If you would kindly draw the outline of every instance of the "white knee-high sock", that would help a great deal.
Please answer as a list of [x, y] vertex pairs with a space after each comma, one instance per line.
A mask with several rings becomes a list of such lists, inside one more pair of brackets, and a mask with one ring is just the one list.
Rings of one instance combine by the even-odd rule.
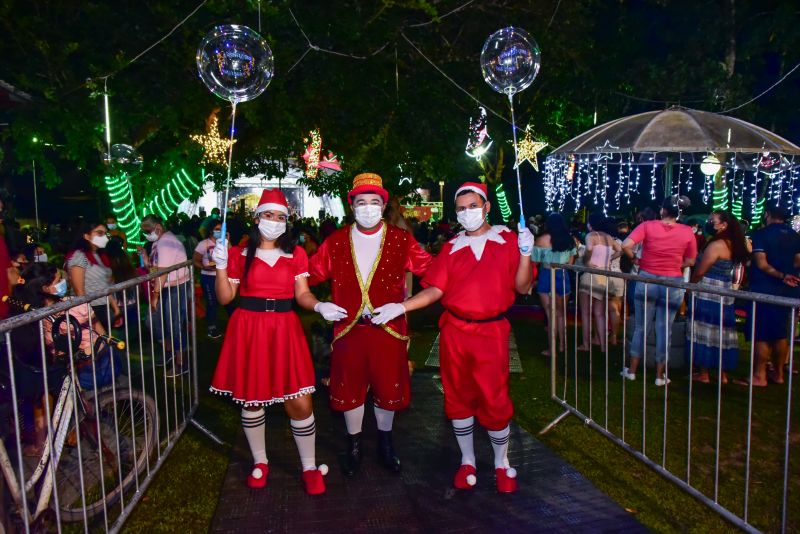
[[474, 417], [470, 417], [463, 419], [456, 419], [452, 420], [453, 429], [460, 449], [462, 454], [461, 465], [469, 464], [474, 467], [476, 464], [473, 441], [474, 421]]
[[494, 458], [495, 468], [506, 468], [510, 467], [507, 456], [509, 440], [510, 438], [510, 427], [508, 426], [499, 431], [488, 431], [494, 454]]
[[362, 430], [362, 425], [364, 413], [364, 405], [362, 404], [361, 406], [344, 412], [344, 416], [348, 434], [352, 435], [360, 433]]
[[256, 411], [251, 411], [243, 409], [241, 413], [241, 422], [254, 460], [254, 464], [267, 464], [268, 462], [265, 447], [265, 423], [266, 415], [264, 409], [262, 408]]
[[315, 438], [316, 434], [315, 419], [313, 413], [308, 418], [300, 421], [296, 420], [290, 420], [291, 428], [299, 453], [303, 471], [317, 469], [315, 457]]
[[391, 431], [392, 429], [395, 412], [387, 410], [374, 406], [374, 410], [376, 419], [377, 427], [379, 431]]

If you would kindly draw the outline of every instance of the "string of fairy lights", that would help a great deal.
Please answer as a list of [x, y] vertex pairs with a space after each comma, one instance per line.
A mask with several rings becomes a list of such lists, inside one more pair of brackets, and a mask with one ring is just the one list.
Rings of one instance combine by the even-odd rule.
[[[751, 155], [734, 153], [726, 164], [721, 163], [714, 154], [677, 154], [644, 154], [604, 152], [606, 153], [569, 155], [565, 157], [550, 157], [546, 160], [543, 178], [545, 203], [548, 211], [570, 208], [579, 209], [586, 206], [602, 209], [606, 214], [610, 210], [618, 211], [630, 206], [642, 197], [655, 201], [658, 193], [665, 190], [658, 185], [670, 169], [673, 177], [667, 191], [672, 194], [690, 194], [700, 185], [698, 195], [710, 209], [730, 209], [737, 217], [756, 221], [762, 216], [765, 205], [769, 201], [788, 207], [792, 214], [800, 212], [800, 183], [800, 165], [796, 165], [793, 157], [767, 152]], [[649, 191], [642, 191], [644, 172], [649, 174]]]

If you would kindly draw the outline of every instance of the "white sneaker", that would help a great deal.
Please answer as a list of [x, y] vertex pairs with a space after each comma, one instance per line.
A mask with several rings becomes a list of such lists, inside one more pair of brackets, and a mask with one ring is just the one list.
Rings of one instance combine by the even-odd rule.
[[655, 381], [655, 385], [659, 387], [661, 387], [666, 385], [670, 383], [671, 381], [670, 379], [656, 378]]
[[636, 381], [636, 374], [634, 373], [630, 373], [628, 367], [623, 367], [622, 371], [620, 372], [620, 376], [621, 376], [625, 379], [632, 381]]

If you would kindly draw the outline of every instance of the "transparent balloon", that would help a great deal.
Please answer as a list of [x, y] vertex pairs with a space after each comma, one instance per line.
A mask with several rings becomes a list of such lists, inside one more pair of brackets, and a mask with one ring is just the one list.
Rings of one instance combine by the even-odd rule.
[[126, 144], [112, 144], [110, 152], [110, 158], [107, 153], [104, 157], [105, 164], [110, 164], [116, 171], [125, 173], [130, 175], [138, 173], [142, 169], [143, 163], [143, 158], [134, 147]]
[[485, 80], [495, 91], [511, 96], [529, 87], [536, 77], [540, 68], [541, 58], [539, 46], [527, 32], [521, 29], [513, 27], [507, 27], [497, 31], [488, 38], [483, 47], [480, 60], [482, 72]]
[[257, 97], [267, 88], [274, 74], [274, 58], [271, 50], [264, 39], [255, 31], [245, 26], [237, 25], [221, 25], [216, 27], [205, 36], [198, 47], [196, 59], [199, 76], [211, 92], [219, 97], [235, 103], [248, 101]]

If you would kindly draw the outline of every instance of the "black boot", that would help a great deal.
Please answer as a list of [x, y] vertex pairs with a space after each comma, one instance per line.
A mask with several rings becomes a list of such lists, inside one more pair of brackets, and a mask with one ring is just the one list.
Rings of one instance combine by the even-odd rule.
[[391, 472], [398, 473], [401, 471], [401, 464], [399, 459], [396, 455], [393, 447], [391, 431], [382, 431], [378, 430], [378, 454], [381, 462], [384, 467]]
[[360, 442], [361, 432], [354, 434], [348, 434], [348, 449], [342, 460], [342, 469], [344, 476], [351, 477], [355, 475], [359, 469], [363, 455]]

